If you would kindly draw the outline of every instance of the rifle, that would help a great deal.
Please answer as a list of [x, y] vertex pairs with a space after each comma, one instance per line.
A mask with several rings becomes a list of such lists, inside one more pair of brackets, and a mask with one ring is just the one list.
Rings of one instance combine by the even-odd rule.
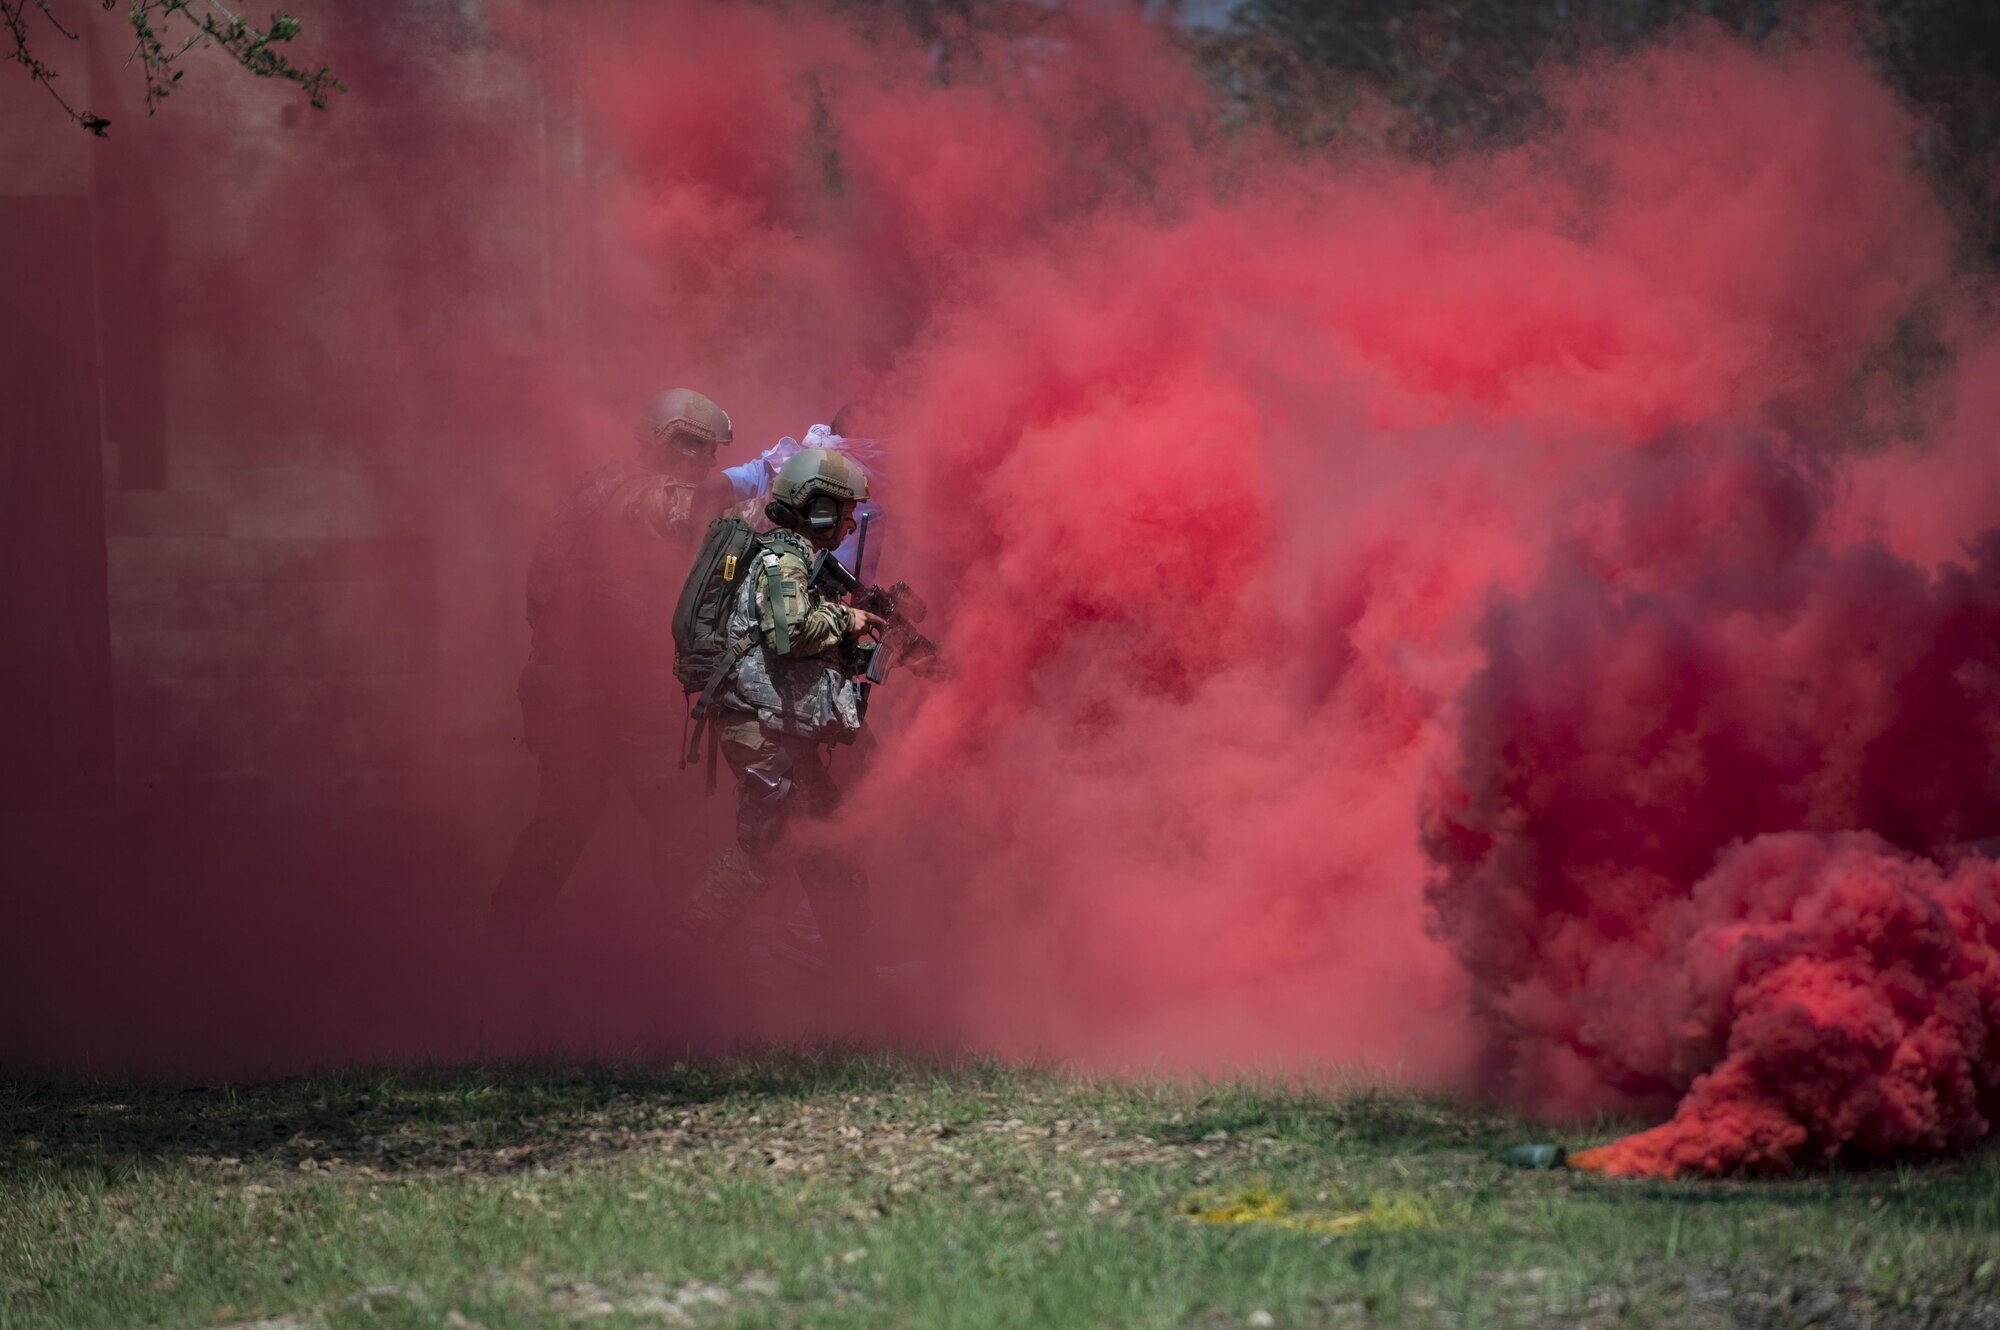
[[876, 643], [854, 645], [847, 650], [851, 674], [862, 674], [871, 685], [883, 683], [892, 664], [899, 661], [920, 678], [934, 677], [942, 666], [938, 647], [914, 627], [926, 617], [927, 605], [904, 580], [887, 587], [862, 584], [858, 576], [827, 550], [815, 554], [808, 581], [831, 595], [884, 620], [884, 627]]

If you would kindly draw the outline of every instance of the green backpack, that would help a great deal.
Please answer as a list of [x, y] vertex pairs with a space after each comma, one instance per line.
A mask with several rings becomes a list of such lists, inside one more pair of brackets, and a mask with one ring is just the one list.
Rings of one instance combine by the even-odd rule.
[[734, 664], [735, 656], [727, 639], [728, 620], [736, 597], [753, 566], [753, 557], [760, 543], [757, 533], [742, 519], [722, 516], [709, 525], [681, 591], [671, 623], [675, 646], [675, 674], [687, 693], [703, 693], [716, 681], [718, 668]]

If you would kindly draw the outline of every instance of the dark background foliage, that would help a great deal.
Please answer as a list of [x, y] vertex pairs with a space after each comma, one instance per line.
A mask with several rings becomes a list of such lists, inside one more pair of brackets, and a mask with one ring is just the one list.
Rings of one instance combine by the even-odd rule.
[[[1521, 136], [1546, 109], [1539, 91], [1543, 75], [1594, 52], [1626, 50], [1681, 24], [1704, 19], [1763, 42], [1787, 41], [1829, 13], [1828, 5], [1783, 4], [1775, 0], [1416, 0], [1243, 0], [1223, 29], [1197, 40], [1209, 65], [1243, 106], [1267, 112], [1286, 131], [1308, 144], [1355, 131], [1354, 112], [1372, 99], [1402, 112], [1387, 132], [1406, 150], [1435, 155], [1493, 146]], [[2000, 8], [1995, 0], [1875, 0], [1843, 10], [1875, 55], [1890, 83], [1920, 106], [1931, 127], [1912, 148], [1966, 217], [1968, 238], [1989, 264], [2000, 255]]]

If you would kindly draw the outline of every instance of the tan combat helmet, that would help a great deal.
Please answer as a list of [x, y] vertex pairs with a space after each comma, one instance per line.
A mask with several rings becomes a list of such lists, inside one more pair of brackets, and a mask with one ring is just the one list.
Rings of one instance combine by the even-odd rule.
[[660, 393], [650, 402], [637, 427], [636, 434], [642, 445], [660, 444], [685, 451], [712, 446], [727, 446], [732, 442], [733, 428], [728, 414], [703, 394], [684, 388], [675, 388]]
[[836, 451], [822, 448], [806, 448], [796, 453], [785, 462], [772, 483], [772, 498], [766, 514], [779, 525], [811, 530], [828, 530], [839, 523], [843, 510], [867, 499], [868, 483], [866, 472], [856, 463]]

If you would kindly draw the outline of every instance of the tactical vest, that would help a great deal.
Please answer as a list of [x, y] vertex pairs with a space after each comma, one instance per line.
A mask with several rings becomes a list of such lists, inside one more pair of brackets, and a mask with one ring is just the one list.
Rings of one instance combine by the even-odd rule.
[[796, 541], [796, 537], [771, 532], [758, 541], [751, 575], [746, 577], [732, 604], [727, 629], [730, 642], [749, 643], [722, 688], [718, 701], [725, 707], [756, 714], [766, 731], [791, 734], [826, 743], [851, 743], [858, 734], [862, 724], [859, 686], [827, 659], [782, 657], [766, 643], [757, 612], [765, 577], [775, 575], [781, 557], [772, 547], [779, 540]]

